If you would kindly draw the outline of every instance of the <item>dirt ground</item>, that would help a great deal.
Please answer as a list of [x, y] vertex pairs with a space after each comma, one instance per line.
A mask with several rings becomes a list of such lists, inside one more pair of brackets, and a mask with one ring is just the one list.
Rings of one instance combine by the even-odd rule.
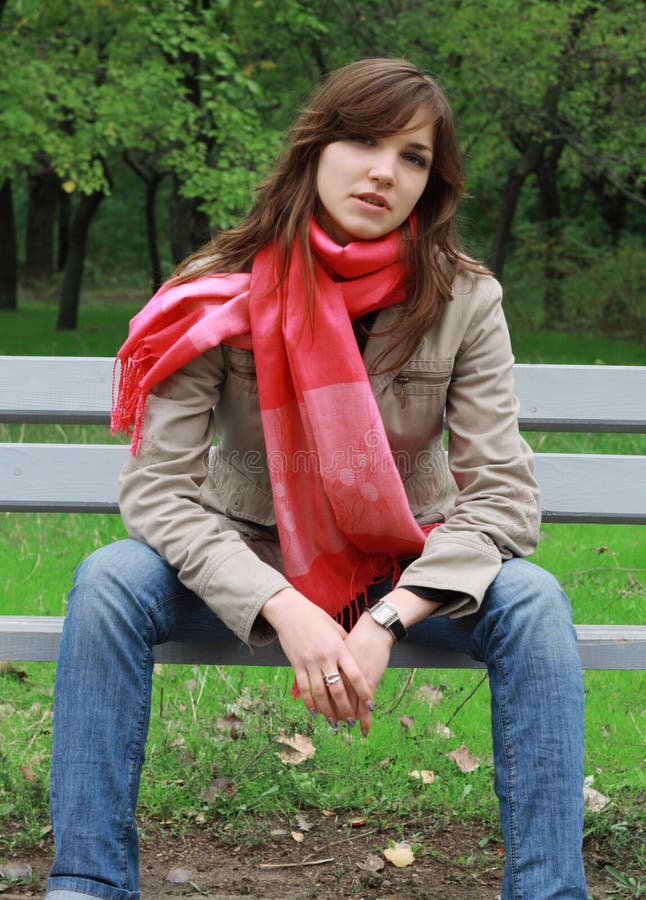
[[[282, 821], [263, 831], [260, 841], [248, 834], [240, 844], [218, 838], [209, 828], [196, 827], [179, 835], [158, 831], [154, 839], [144, 838], [141, 843], [141, 900], [172, 900], [189, 897], [207, 900], [305, 900], [311, 898], [366, 900], [492, 900], [498, 897], [505, 853], [499, 843], [489, 840], [486, 829], [479, 823], [451, 824], [441, 829], [426, 821], [404, 829], [415, 858], [409, 866], [397, 867], [383, 858], [391, 838], [375, 828], [309, 812], [293, 829]], [[18, 864], [30, 867], [34, 875], [17, 880], [0, 880], [0, 900], [21, 900], [44, 897], [45, 881], [52, 854], [51, 840], [47, 839], [35, 850], [15, 852], [12, 857], [0, 857], [0, 872]], [[618, 863], [605, 858], [602, 849], [594, 844], [586, 848], [586, 864], [591, 898], [609, 898], [617, 888], [603, 871], [603, 865]], [[168, 877], [176, 877], [180, 883], [169, 882]]]

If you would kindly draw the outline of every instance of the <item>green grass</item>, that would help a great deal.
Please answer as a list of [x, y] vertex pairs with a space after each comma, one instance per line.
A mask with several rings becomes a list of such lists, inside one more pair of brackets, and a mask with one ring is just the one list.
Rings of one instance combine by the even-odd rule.
[[[247, 834], [250, 821], [260, 837], [264, 821], [277, 814], [293, 818], [297, 811], [312, 806], [395, 826], [404, 817], [430, 811], [436, 819], [477, 815], [497, 834], [497, 814], [492, 785], [488, 687], [480, 671], [387, 671], [378, 693], [378, 709], [369, 740], [363, 741], [356, 730], [333, 735], [325, 722], [315, 721], [288, 695], [292, 682], [289, 670], [273, 669], [164, 666], [155, 673], [150, 736], [140, 804], [144, 831], [168, 821], [178, 827], [218, 817], [220, 831]], [[595, 776], [594, 787], [612, 799], [604, 813], [588, 816], [587, 830], [618, 851], [639, 853], [646, 789], [643, 762], [646, 729], [645, 676], [641, 672], [585, 672], [587, 702], [585, 774]], [[0, 858], [8, 841], [34, 843], [47, 827], [47, 790], [54, 666], [34, 663], [14, 666], [0, 674], [0, 834]], [[4, 613], [63, 615], [74, 566], [96, 547], [125, 534], [117, 516], [40, 514], [0, 514], [0, 611]], [[594, 623], [643, 622], [646, 575], [642, 530], [639, 526], [546, 525], [534, 560], [557, 574], [573, 602], [575, 621]], [[32, 302], [18, 313], [0, 315], [0, 353], [113, 354], [137, 305], [127, 301], [106, 307], [98, 301], [82, 309], [79, 333], [55, 333], [52, 303]], [[635, 343], [519, 333], [515, 340], [519, 360], [635, 364], [643, 361], [641, 349]], [[537, 449], [646, 453], [645, 436], [532, 434], [527, 437]], [[103, 429], [4, 426], [0, 439], [46, 439], [53, 428], [59, 440], [106, 440]], [[313, 758], [295, 767], [279, 761], [279, 729], [308, 736], [317, 750]], [[481, 760], [478, 770], [464, 775], [445, 754], [465, 743]], [[421, 689], [429, 683], [441, 690], [443, 699], [432, 708]], [[432, 769], [435, 782], [427, 786], [409, 776], [412, 770]], [[241, 719], [233, 735], [221, 720], [233, 712]], [[438, 724], [448, 724], [453, 736], [445, 738], [435, 731]], [[216, 779], [230, 779], [228, 790], [218, 792]]]
[[57, 308], [52, 298], [46, 296], [36, 300], [32, 298], [20, 301], [18, 312], [0, 311], [0, 354], [5, 355], [114, 356], [127, 334], [128, 322], [148, 297], [142, 291], [126, 291], [117, 301], [106, 304], [100, 292], [91, 293], [91, 300], [80, 309], [78, 328], [73, 331], [56, 331]]

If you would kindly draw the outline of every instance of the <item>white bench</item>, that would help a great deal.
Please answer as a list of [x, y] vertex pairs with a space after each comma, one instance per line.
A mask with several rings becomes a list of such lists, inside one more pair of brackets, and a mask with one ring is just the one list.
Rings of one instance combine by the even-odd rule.
[[[645, 433], [646, 429], [646, 367], [519, 365], [515, 367], [516, 389], [521, 404], [519, 420], [522, 429], [540, 431]], [[127, 446], [114, 444], [21, 443], [0, 443], [0, 511], [33, 512], [118, 513], [117, 474], [128, 453]], [[32, 357], [0, 357], [0, 423], [108, 424], [111, 400], [112, 360], [105, 358]], [[543, 522], [646, 523], [646, 455], [571, 454], [537, 453], [536, 470], [542, 493]], [[594, 669], [646, 669], [646, 625], [636, 623], [630, 626], [577, 624], [580, 654], [584, 667]], [[56, 660], [63, 619], [59, 617], [31, 616], [0, 616], [0, 660]], [[158, 662], [231, 665], [287, 665], [286, 659], [277, 645], [251, 652], [235, 639], [214, 644], [171, 642], [155, 648]], [[393, 649], [392, 666], [428, 668], [428, 651], [405, 642]], [[433, 667], [481, 667], [465, 655], [433, 653]]]

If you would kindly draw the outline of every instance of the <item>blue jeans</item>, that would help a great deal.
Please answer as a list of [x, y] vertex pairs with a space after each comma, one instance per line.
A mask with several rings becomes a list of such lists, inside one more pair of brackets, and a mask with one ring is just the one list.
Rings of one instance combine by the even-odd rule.
[[[138, 847], [135, 812], [149, 718], [154, 645], [170, 639], [214, 639], [232, 634], [204, 604], [179, 583], [175, 571], [149, 547], [131, 539], [96, 550], [78, 569], [66, 619], [57, 668], [51, 784], [51, 808], [56, 850], [48, 884], [53, 900], [139, 900]], [[433, 646], [464, 651], [487, 664], [491, 690], [495, 788], [499, 801], [506, 857], [502, 889], [503, 900], [545, 900], [555, 898], [588, 900], [581, 854], [583, 811], [583, 695], [581, 671], [569, 603], [552, 575], [524, 560], [505, 561], [477, 614], [457, 619], [430, 618], [411, 628], [407, 639], [429, 645], [429, 666], [433, 664]]]

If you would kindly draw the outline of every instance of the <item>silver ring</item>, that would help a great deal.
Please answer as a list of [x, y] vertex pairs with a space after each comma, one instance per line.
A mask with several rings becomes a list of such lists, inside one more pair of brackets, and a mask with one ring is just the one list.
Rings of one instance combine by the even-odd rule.
[[327, 687], [329, 687], [341, 680], [341, 675], [338, 671], [334, 671], [323, 675], [323, 679]]

